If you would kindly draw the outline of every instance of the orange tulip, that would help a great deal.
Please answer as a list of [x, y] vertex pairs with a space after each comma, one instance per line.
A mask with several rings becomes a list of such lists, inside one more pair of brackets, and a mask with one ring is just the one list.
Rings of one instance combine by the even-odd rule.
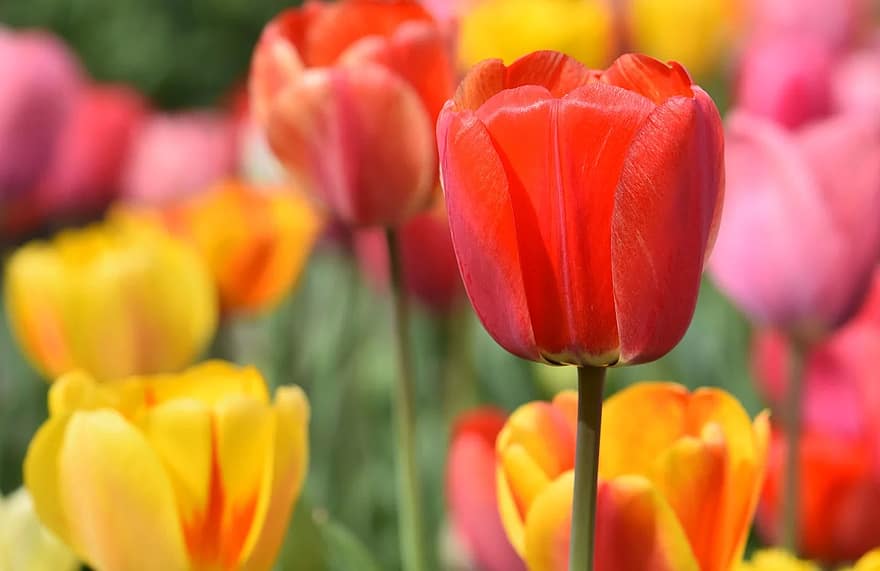
[[267, 25], [254, 54], [250, 83], [256, 118], [266, 129], [271, 147], [283, 164], [342, 221], [355, 226], [389, 226], [399, 224], [418, 211], [428, 207], [438, 176], [433, 126], [442, 106], [455, 87], [448, 39], [428, 12], [414, 0], [344, 0], [336, 3], [308, 2], [302, 7], [284, 12]]
[[272, 189], [252, 187], [237, 181], [229, 181], [217, 185], [196, 197], [173, 205], [163, 211], [162, 218], [171, 232], [193, 243], [211, 270], [218, 287], [222, 309], [226, 312], [256, 312], [273, 308], [294, 285], [302, 271], [320, 228], [319, 218], [306, 199], [283, 188]]
[[[728, 571], [740, 561], [763, 477], [768, 435], [767, 414], [761, 414], [753, 423], [733, 396], [718, 389], [701, 389], [691, 393], [672, 383], [641, 383], [612, 396], [604, 405], [596, 518], [596, 563], [598, 571]], [[562, 571], [567, 569], [572, 496], [577, 400], [576, 392], [561, 392], [552, 403], [536, 402], [523, 406], [512, 415], [497, 440], [499, 510], [511, 543], [533, 571]]]

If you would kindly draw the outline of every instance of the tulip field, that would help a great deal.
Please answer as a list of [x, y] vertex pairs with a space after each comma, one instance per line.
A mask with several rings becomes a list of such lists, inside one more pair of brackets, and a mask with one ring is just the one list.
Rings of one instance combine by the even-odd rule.
[[880, 219], [880, 1], [868, 0], [204, 0], [187, 2], [9, 0], [0, 4], [0, 571], [880, 571]]

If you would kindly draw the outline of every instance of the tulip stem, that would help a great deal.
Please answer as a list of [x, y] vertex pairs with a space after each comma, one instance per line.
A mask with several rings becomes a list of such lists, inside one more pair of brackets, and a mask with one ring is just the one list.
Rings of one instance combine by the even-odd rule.
[[575, 462], [575, 475], [571, 529], [569, 571], [592, 571], [594, 567], [594, 551], [595, 519], [601, 423], [603, 396], [606, 368], [585, 366], [578, 369], [578, 411]]
[[399, 537], [403, 569], [407, 571], [425, 571], [426, 552], [424, 538], [421, 485], [416, 457], [415, 392], [409, 337], [409, 318], [406, 296], [403, 285], [403, 271], [400, 256], [397, 231], [389, 229], [386, 234], [390, 264], [393, 295], [394, 328], [398, 355], [398, 370], [394, 402], [397, 466], [398, 471], [397, 486]]
[[803, 376], [807, 350], [807, 345], [797, 338], [792, 338], [792, 349], [789, 364], [789, 376], [786, 396], [784, 416], [786, 435], [786, 449], [782, 514], [783, 513], [782, 546], [793, 555], [798, 553], [799, 522], [800, 472], [799, 457], [803, 399]]

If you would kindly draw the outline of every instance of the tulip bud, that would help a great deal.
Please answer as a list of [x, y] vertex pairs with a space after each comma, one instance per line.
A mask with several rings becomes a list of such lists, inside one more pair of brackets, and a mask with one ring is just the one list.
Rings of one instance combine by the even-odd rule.
[[50, 417], [37, 432], [29, 448], [24, 467], [25, 482], [41, 520], [93, 568], [118, 571], [149, 569], [187, 570], [210, 569], [267, 570], [272, 567], [307, 471], [309, 406], [299, 387], [279, 387], [272, 402], [259, 372], [217, 361], [196, 366], [181, 374], [131, 378], [103, 384], [78, 371], [61, 377], [49, 390]]
[[172, 238], [156, 225], [117, 217], [84, 229], [63, 231], [49, 242], [32, 242], [17, 250], [9, 260], [5, 278], [5, 298], [11, 329], [27, 357], [49, 380], [74, 369], [83, 369], [99, 380], [111, 380], [130, 375], [176, 371], [192, 362], [212, 337], [217, 321], [216, 294], [207, 269], [194, 251]]

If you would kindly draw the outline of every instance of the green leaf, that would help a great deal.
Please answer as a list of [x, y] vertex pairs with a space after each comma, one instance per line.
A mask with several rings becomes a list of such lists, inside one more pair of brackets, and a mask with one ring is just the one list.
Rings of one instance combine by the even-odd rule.
[[381, 568], [364, 544], [349, 530], [340, 524], [328, 520], [320, 525], [325, 547], [325, 553], [329, 566], [329, 571], [349, 571], [353, 570], [364, 571], [381, 571]]

